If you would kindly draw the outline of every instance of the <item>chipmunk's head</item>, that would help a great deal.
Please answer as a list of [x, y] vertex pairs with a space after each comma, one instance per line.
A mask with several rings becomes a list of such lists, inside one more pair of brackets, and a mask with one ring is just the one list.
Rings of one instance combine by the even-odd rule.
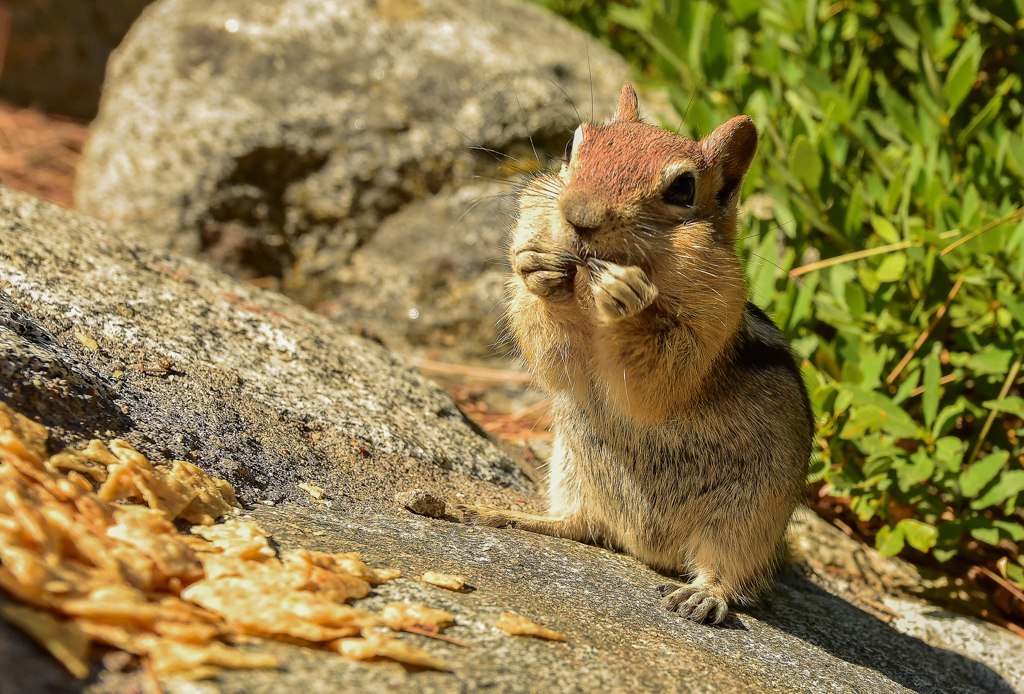
[[557, 202], [567, 233], [575, 237], [582, 256], [592, 255], [604, 260], [644, 265], [643, 256], [667, 249], [666, 244], [688, 247], [687, 238], [731, 247], [734, 239], [739, 191], [757, 148], [758, 134], [750, 116], [736, 116], [699, 142], [642, 122], [639, 115], [636, 93], [628, 83], [623, 87], [613, 119], [604, 125], [581, 124], [569, 144], [559, 178], [562, 183]]

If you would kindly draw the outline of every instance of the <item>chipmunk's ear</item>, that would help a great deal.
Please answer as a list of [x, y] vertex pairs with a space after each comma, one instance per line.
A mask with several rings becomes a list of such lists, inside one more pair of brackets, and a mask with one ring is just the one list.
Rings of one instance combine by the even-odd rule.
[[633, 88], [629, 82], [623, 86], [615, 112], [611, 122], [633, 122], [637, 123], [641, 122], [638, 110], [638, 98]]
[[735, 204], [738, 191], [751, 164], [758, 145], [758, 131], [750, 116], [737, 116], [720, 126], [700, 142], [708, 162], [712, 168], [720, 173], [721, 186], [715, 195], [720, 207]]

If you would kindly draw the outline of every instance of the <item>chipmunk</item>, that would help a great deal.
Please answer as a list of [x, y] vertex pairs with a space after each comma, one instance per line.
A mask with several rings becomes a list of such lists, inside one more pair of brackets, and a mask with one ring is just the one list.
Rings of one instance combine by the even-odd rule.
[[762, 310], [745, 300], [745, 278], [734, 248], [739, 190], [757, 149], [758, 132], [750, 116], [737, 116], [698, 142], [642, 122], [633, 86], [625, 84], [610, 124], [580, 124], [569, 143], [560, 172], [537, 175], [521, 189], [509, 250], [511, 265], [506, 318], [521, 354], [552, 402], [555, 441], [547, 488], [548, 516], [538, 516], [491, 507], [460, 506], [463, 522], [481, 526], [518, 528], [547, 535], [611, 545], [662, 572], [689, 577], [687, 584], [659, 586], [663, 607], [696, 622], [718, 623], [727, 615], [730, 603], [745, 603], [770, 583], [792, 511], [803, 493], [815, 427], [806, 389], [785, 337]]

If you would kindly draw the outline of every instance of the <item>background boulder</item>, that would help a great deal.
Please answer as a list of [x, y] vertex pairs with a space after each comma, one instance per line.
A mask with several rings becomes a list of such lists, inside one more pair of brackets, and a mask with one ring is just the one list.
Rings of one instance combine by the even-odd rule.
[[[351, 318], [371, 309], [363, 297], [378, 290], [376, 275], [352, 269], [358, 254], [393, 216], [409, 211], [391, 225], [387, 256], [379, 243], [370, 253], [379, 273], [406, 274], [411, 258], [423, 258], [438, 244], [473, 276], [489, 275], [467, 290], [444, 295], [439, 302], [485, 294], [491, 306], [500, 300], [499, 283], [487, 271], [501, 253], [495, 244], [502, 223], [490, 215], [460, 218], [469, 207], [485, 198], [455, 194], [478, 177], [504, 179], [515, 171], [531, 168], [550, 151], [559, 157], [579, 117], [607, 117], [627, 72], [623, 61], [556, 16], [514, 0], [391, 0], [323, 4], [317, 0], [262, 1], [163, 0], [146, 9], [110, 62], [101, 106], [80, 171], [76, 200], [80, 209], [94, 216], [125, 221], [144, 219], [149, 240], [179, 252], [204, 257], [235, 275], [275, 287], [304, 304], [352, 308]], [[444, 294], [431, 289], [437, 277], [416, 277], [405, 305]], [[453, 311], [493, 325], [494, 316], [463, 305]], [[470, 353], [494, 342], [492, 326]], [[417, 208], [417, 203], [438, 196], [445, 202]], [[476, 241], [489, 247], [485, 254], [471, 248]]]

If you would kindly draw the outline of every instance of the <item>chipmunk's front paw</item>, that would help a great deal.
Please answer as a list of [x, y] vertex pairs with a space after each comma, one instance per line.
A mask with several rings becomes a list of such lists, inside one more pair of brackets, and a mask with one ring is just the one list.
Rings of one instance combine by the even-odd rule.
[[636, 314], [651, 305], [658, 296], [658, 290], [643, 270], [635, 266], [622, 266], [592, 258], [587, 260], [592, 276], [592, 290], [598, 319], [604, 323], [611, 323]]
[[662, 604], [663, 609], [676, 612], [688, 619], [697, 623], [706, 622], [713, 624], [718, 624], [728, 615], [728, 605], [723, 595], [712, 587], [690, 584], [679, 586], [666, 584], [656, 588], [664, 597]]
[[456, 505], [454, 510], [459, 514], [462, 524], [483, 527], [492, 527], [496, 528], [515, 527], [514, 522], [503, 510], [496, 507], [490, 506]]
[[529, 250], [517, 252], [513, 263], [515, 271], [521, 276], [528, 291], [537, 296], [552, 301], [563, 301], [573, 298], [577, 265], [583, 262], [575, 255], [566, 251], [549, 253]]

